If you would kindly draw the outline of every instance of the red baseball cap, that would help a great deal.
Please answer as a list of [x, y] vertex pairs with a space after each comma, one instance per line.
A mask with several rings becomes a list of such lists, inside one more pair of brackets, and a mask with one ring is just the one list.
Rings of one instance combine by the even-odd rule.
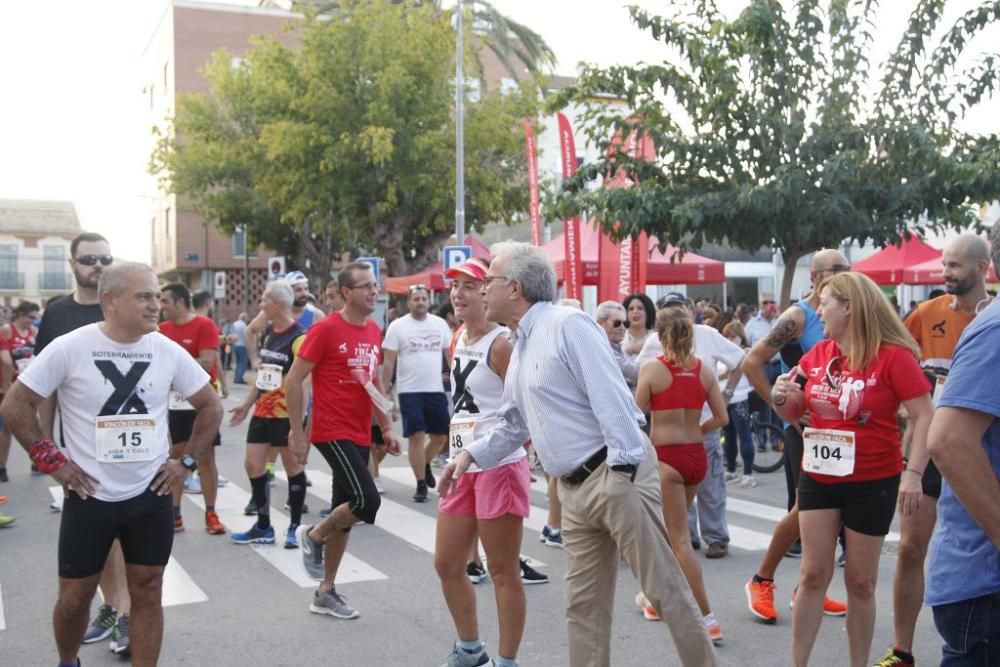
[[488, 268], [487, 264], [481, 259], [473, 257], [459, 265], [451, 268], [444, 272], [445, 277], [450, 279], [469, 278], [480, 281], [484, 281], [486, 277]]

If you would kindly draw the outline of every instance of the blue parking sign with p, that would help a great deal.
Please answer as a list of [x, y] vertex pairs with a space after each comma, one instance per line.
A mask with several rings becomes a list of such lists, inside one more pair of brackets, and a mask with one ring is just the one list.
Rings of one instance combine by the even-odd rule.
[[467, 245], [455, 246], [444, 246], [443, 251], [443, 265], [445, 270], [458, 266], [471, 258], [473, 253], [472, 246]]
[[362, 263], [366, 263], [370, 265], [375, 279], [376, 284], [381, 285], [380, 264], [380, 258], [376, 257], [358, 257], [355, 262]]

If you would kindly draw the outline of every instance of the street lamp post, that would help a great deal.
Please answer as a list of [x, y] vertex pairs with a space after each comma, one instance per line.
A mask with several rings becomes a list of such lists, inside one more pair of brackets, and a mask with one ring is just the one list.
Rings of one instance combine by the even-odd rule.
[[455, 107], [456, 119], [456, 190], [455, 233], [457, 245], [464, 245], [465, 215], [464, 150], [464, 78], [463, 55], [463, 0], [457, 0], [457, 42], [456, 65]]

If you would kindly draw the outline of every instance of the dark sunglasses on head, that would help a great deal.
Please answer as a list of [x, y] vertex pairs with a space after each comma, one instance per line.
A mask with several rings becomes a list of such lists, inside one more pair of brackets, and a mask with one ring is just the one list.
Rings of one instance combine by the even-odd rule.
[[429, 291], [426, 285], [421, 284], [415, 284], [408, 287], [409, 293], [420, 290], [423, 291]]
[[92, 255], [82, 255], [75, 258], [74, 261], [85, 266], [93, 266], [100, 262], [102, 266], [110, 266], [113, 262], [113, 257], [110, 255]]
[[627, 324], [626, 320], [618, 319], [616, 319], [612, 321], [613, 328], [623, 327], [627, 325]]

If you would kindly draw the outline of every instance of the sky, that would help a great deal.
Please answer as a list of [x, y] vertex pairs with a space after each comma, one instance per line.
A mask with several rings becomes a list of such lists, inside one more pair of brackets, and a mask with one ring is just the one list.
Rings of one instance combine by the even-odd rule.
[[[107, 235], [117, 256], [149, 262], [149, 211], [152, 183], [146, 172], [147, 119], [138, 62], [142, 50], [168, 4], [165, 0], [26, 0], [0, 0], [0, 199], [53, 199], [74, 201], [83, 228]], [[603, 66], [663, 61], [664, 47], [631, 25], [624, 3], [617, 0], [492, 0], [499, 11], [535, 29], [551, 45], [558, 59], [557, 73], [572, 75], [581, 61]], [[882, 1], [872, 61], [880, 62], [897, 43], [916, 0]], [[962, 128], [977, 132], [998, 132], [1000, 100], [993, 99], [963, 121]], [[948, 26], [964, 11], [978, 4], [977, 0], [949, 0], [943, 24]], [[997, 25], [970, 45], [974, 54], [1000, 42], [1000, 30]], [[733, 17], [747, 3], [743, 0], [716, 0], [722, 12]], [[661, 10], [667, 3], [639, 0], [635, 3], [652, 11]], [[257, 5], [253, 0], [224, 0], [226, 4]]]

